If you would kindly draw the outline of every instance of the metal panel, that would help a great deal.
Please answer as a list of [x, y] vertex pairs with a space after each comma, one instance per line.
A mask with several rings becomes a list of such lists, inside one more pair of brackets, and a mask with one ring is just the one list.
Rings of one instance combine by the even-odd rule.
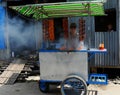
[[6, 12], [4, 7], [0, 6], [0, 60], [5, 60], [9, 58], [9, 56], [7, 52], [7, 49], [5, 49], [6, 47]]
[[117, 37], [118, 39], [118, 33], [116, 32], [108, 32], [110, 33], [104, 32], [96, 32], [95, 35], [95, 40], [96, 38], [95, 43], [95, 47], [98, 47], [101, 42], [104, 42], [105, 46], [105, 48], [107, 48], [108, 53], [105, 55], [101, 54], [103, 55], [96, 55], [95, 58], [95, 62], [94, 66], [117, 66], [119, 64], [118, 59], [118, 47], [117, 46], [118, 42]]
[[4, 34], [5, 30], [4, 32], [5, 26], [4, 28], [5, 24], [5, 9], [4, 8], [0, 6], [0, 49], [4, 49], [5, 47], [5, 43]]
[[[94, 66], [98, 66], [96, 67], [105, 66], [103, 67], [108, 66], [106, 67], [113, 66], [119, 66], [119, 54], [118, 50], [119, 52], [119, 48], [118, 44], [119, 45], [118, 41], [119, 35], [118, 35], [119, 33], [118, 26], [117, 27], [117, 28], [115, 32], [108, 32], [110, 33], [106, 32], [95, 32], [95, 47], [98, 47], [101, 42], [104, 42], [105, 46], [106, 49], [107, 47], [108, 53], [104, 55], [103, 54], [101, 55], [96, 55], [95, 58], [95, 63], [91, 65]], [[118, 9], [117, 8], [118, 0], [107, 0], [107, 3], [104, 4], [105, 9], [114, 8]], [[118, 12], [116, 12], [117, 18], [118, 19], [119, 15], [118, 17]], [[118, 20], [116, 20], [117, 22], [118, 23]], [[117, 9], [116, 11], [118, 11]], [[117, 25], [118, 25], [118, 24], [115, 24]]]
[[[99, 44], [102, 42], [104, 42], [106, 49], [107, 47], [108, 53], [106, 54], [96, 54], [95, 57], [95, 63], [94, 61], [94, 57], [93, 60], [90, 61], [90, 66], [98, 66], [96, 67], [101, 66], [118, 66], [119, 64], [119, 57], [118, 53], [119, 49], [118, 44], [118, 37], [119, 39], [118, 32], [119, 34], [118, 29], [118, 25], [117, 27], [117, 31], [109, 33], [107, 32], [95, 32], [94, 25], [95, 25], [94, 20], [94, 16], [93, 18], [92, 16], [90, 21], [89, 18], [86, 18], [87, 21], [85, 22], [87, 23], [86, 26], [86, 38], [85, 43], [88, 44], [89, 44], [90, 48], [94, 48], [92, 47], [98, 48]], [[117, 6], [117, 0], [116, 1], [112, 0], [106, 0], [109, 2], [105, 3], [105, 7], [106, 9], [110, 8], [114, 8], [118, 9], [116, 8]], [[89, 27], [90, 29], [92, 31], [89, 31]], [[90, 28], [89, 26], [90, 24]], [[88, 40], [89, 39], [91, 40]], [[91, 43], [93, 44], [90, 44]]]
[[[118, 47], [120, 47], [120, 0], [117, 0], [118, 1], [118, 6], [117, 6], [117, 22], [118, 22], [117, 27], [119, 32], [118, 35], [119, 35], [119, 38], [118, 38]], [[119, 51], [119, 62], [120, 62], [120, 51]], [[119, 50], [120, 50], [120, 49]]]
[[[120, 66], [119, 63], [119, 44], [120, 46], [119, 40], [120, 36], [119, 38], [119, 29], [120, 25], [119, 27], [118, 24], [120, 21], [118, 20], [119, 18], [119, 14], [117, 13], [120, 13], [118, 9], [119, 9], [118, 6], [118, 0], [106, 0], [108, 1], [104, 4], [104, 8], [107, 9], [112, 8], [116, 8], [117, 17], [116, 21], [117, 21], [116, 27], [117, 27], [115, 32], [110, 33], [106, 32], [95, 32], [95, 31], [94, 27], [95, 29], [94, 17], [84, 17], [84, 18], [86, 21], [86, 38], [85, 43], [87, 47], [94, 48], [92, 47], [98, 48], [99, 44], [102, 42], [104, 42], [105, 46], [106, 49], [107, 47], [108, 53], [106, 54], [96, 54], [95, 57], [95, 63], [94, 61], [94, 57], [90, 62], [90, 66], [93, 67], [97, 67], [114, 66], [112, 67], [116, 66]], [[75, 20], [79, 18], [77, 18], [73, 18], [72, 22], [73, 21], [77, 23], [78, 23], [78, 20]], [[71, 22], [70, 20], [69, 22]]]
[[115, 8], [118, 3], [116, 2], [119, 0], [107, 0], [106, 4], [105, 2], [104, 5], [105, 10], [106, 9], [111, 8]]
[[38, 50], [43, 46], [41, 46], [43, 38], [42, 36], [43, 36], [42, 32], [43, 34], [42, 29], [42, 21], [38, 21], [40, 22], [35, 22], [34, 29], [35, 34], [35, 38], [36, 42], [35, 40], [36, 44], [36, 50]]
[[41, 52], [39, 53], [40, 61], [40, 67], [41, 79], [48, 80], [57, 80], [61, 81], [69, 75], [71, 74], [75, 74], [79, 75], [84, 79], [87, 81], [88, 81], [88, 67], [87, 52]]

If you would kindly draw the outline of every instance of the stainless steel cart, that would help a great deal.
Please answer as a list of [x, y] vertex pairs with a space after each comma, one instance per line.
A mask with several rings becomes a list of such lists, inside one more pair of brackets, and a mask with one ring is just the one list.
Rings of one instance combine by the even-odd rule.
[[[69, 89], [76, 89], [73, 91], [81, 93], [81, 94], [82, 95], [86, 95], [87, 91], [87, 85], [86, 87], [87, 82], [89, 82], [89, 72], [88, 60], [96, 53], [106, 53], [107, 50], [106, 49], [102, 50], [94, 49], [88, 49], [90, 50], [84, 49], [79, 51], [73, 50], [75, 51], [70, 51], [50, 50], [45, 50], [45, 48], [41, 50], [40, 50], [39, 54], [40, 64], [40, 79], [41, 77], [39, 84], [40, 90], [43, 92], [47, 92], [49, 88], [49, 84], [61, 84], [61, 90], [63, 95], [64, 95], [66, 91], [69, 91]], [[49, 3], [39, 4], [35, 5], [35, 4], [30, 5], [18, 6], [11, 6], [12, 9], [19, 12], [21, 14], [26, 16], [31, 17], [37, 20], [45, 19], [49, 18], [64, 17], [79, 16], [77, 17], [84, 16], [88, 16], [88, 17], [92, 16], [105, 15], [104, 13], [103, 4], [105, 0], [81, 0], [77, 2], [69, 2], [53, 3]], [[96, 83], [95, 82], [91, 80], [99, 81], [95, 79], [97, 78], [101, 78], [102, 82], [103, 81], [107, 79], [103, 76], [105, 75], [100, 75], [100, 77], [96, 75], [92, 75], [90, 82]], [[91, 31], [90, 30], [89, 27], [87, 32]], [[90, 21], [89, 23], [89, 26], [91, 25]], [[74, 95], [80, 95], [79, 93]], [[88, 55], [89, 52], [89, 57]]]
[[[40, 66], [40, 81], [39, 86], [40, 84], [40, 90], [43, 92], [47, 92], [49, 88], [49, 85], [54, 83], [55, 84], [61, 84], [62, 82], [62, 87], [74, 85], [75, 87], [78, 86], [78, 84], [83, 86], [82, 90], [84, 90], [83, 95], [86, 95], [87, 87], [87, 83], [89, 80], [89, 72], [88, 62], [89, 58], [90, 58], [96, 53], [105, 53], [108, 51], [105, 49], [103, 50], [93, 49], [88, 50], [84, 49], [79, 51], [75, 50], [73, 51], [69, 51], [51, 50], [40, 50], [39, 54]], [[76, 83], [76, 86], [75, 85], [74, 81], [78, 81]], [[88, 58], [88, 52], [90, 56]], [[63, 90], [65, 88], [60, 88]], [[69, 85], [67, 84], [68, 82], [69, 84]]]

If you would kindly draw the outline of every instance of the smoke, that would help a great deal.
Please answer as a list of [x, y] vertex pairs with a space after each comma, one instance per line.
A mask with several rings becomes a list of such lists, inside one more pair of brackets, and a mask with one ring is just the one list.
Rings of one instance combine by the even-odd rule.
[[40, 43], [40, 41], [42, 37], [40, 37], [41, 35], [40, 33], [41, 27], [37, 27], [37, 25], [40, 25], [40, 22], [38, 23], [27, 21], [23, 20], [18, 17], [14, 18], [8, 18], [8, 21], [7, 26], [8, 30], [7, 30], [9, 34], [9, 38], [11, 50], [14, 51], [20, 51], [24, 49], [29, 49], [27, 50], [31, 49], [33, 50], [34, 48], [34, 50], [38, 48]]

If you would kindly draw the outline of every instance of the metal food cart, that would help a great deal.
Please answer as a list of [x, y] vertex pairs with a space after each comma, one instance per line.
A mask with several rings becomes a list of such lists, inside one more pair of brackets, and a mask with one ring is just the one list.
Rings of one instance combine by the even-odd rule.
[[[94, 54], [99, 53], [106, 53], [107, 51], [106, 49], [102, 50], [94, 49], [86, 50], [88, 49], [83, 49], [79, 51], [78, 50], [72, 51], [68, 51], [52, 50], [40, 50], [39, 56], [40, 62], [40, 79], [41, 77], [40, 84], [40, 89], [43, 93], [44, 92], [48, 91], [49, 87], [49, 84], [54, 84], [52, 83], [58, 84], [62, 82], [66, 78], [71, 78], [75, 77], [73, 78], [79, 77], [79, 81], [80, 79], [83, 83], [85, 87], [84, 88], [85, 92], [87, 89], [87, 83], [90, 83], [89, 76], [90, 72], [89, 74], [89, 69], [88, 62], [89, 58], [91, 58]], [[107, 80], [104, 79], [104, 84]], [[88, 54], [89, 52], [90, 56], [88, 58]], [[83, 95], [85, 95], [84, 93]]]
[[[48, 49], [42, 48], [44, 49], [40, 49], [39, 55], [40, 67], [40, 77], [39, 86], [41, 91], [43, 92], [47, 92], [49, 89], [49, 85], [52, 84], [61, 84], [61, 91], [63, 95], [67, 95], [65, 93], [67, 90], [70, 91], [70, 89], [77, 89], [77, 92], [82, 93], [78, 95], [86, 95], [87, 91], [87, 83], [96, 83], [96, 82], [105, 84], [107, 80], [106, 75], [102, 74], [99, 75], [93, 74], [90, 75], [89, 71], [88, 60], [91, 59], [94, 54], [99, 53], [105, 53], [108, 51], [105, 49], [101, 50], [97, 49], [92, 49], [72, 50], [73, 51], [65, 50], [61, 50], [63, 51], [56, 49]], [[71, 2], [55, 3], [47, 4], [49, 3], [40, 4], [34, 5], [36, 4], [31, 5], [17, 6], [13, 6], [9, 7], [11, 8], [26, 16], [30, 16], [32, 15], [35, 19], [39, 20], [41, 19], [61, 17], [81, 16], [85, 16], [104, 15], [103, 6], [103, 1], [105, 0], [92, 0], [88, 1], [84, 0], [85, 1]], [[103, 81], [98, 81], [101, 79]], [[71, 15], [71, 11], [72, 9], [72, 13]], [[66, 10], [66, 14], [65, 12]], [[88, 55], [89, 53], [89, 57]]]

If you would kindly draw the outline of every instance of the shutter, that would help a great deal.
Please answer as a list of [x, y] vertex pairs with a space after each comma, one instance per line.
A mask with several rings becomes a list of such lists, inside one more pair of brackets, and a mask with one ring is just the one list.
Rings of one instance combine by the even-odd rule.
[[0, 49], [5, 49], [5, 40], [4, 36], [5, 28], [5, 9], [4, 8], [0, 6]]

